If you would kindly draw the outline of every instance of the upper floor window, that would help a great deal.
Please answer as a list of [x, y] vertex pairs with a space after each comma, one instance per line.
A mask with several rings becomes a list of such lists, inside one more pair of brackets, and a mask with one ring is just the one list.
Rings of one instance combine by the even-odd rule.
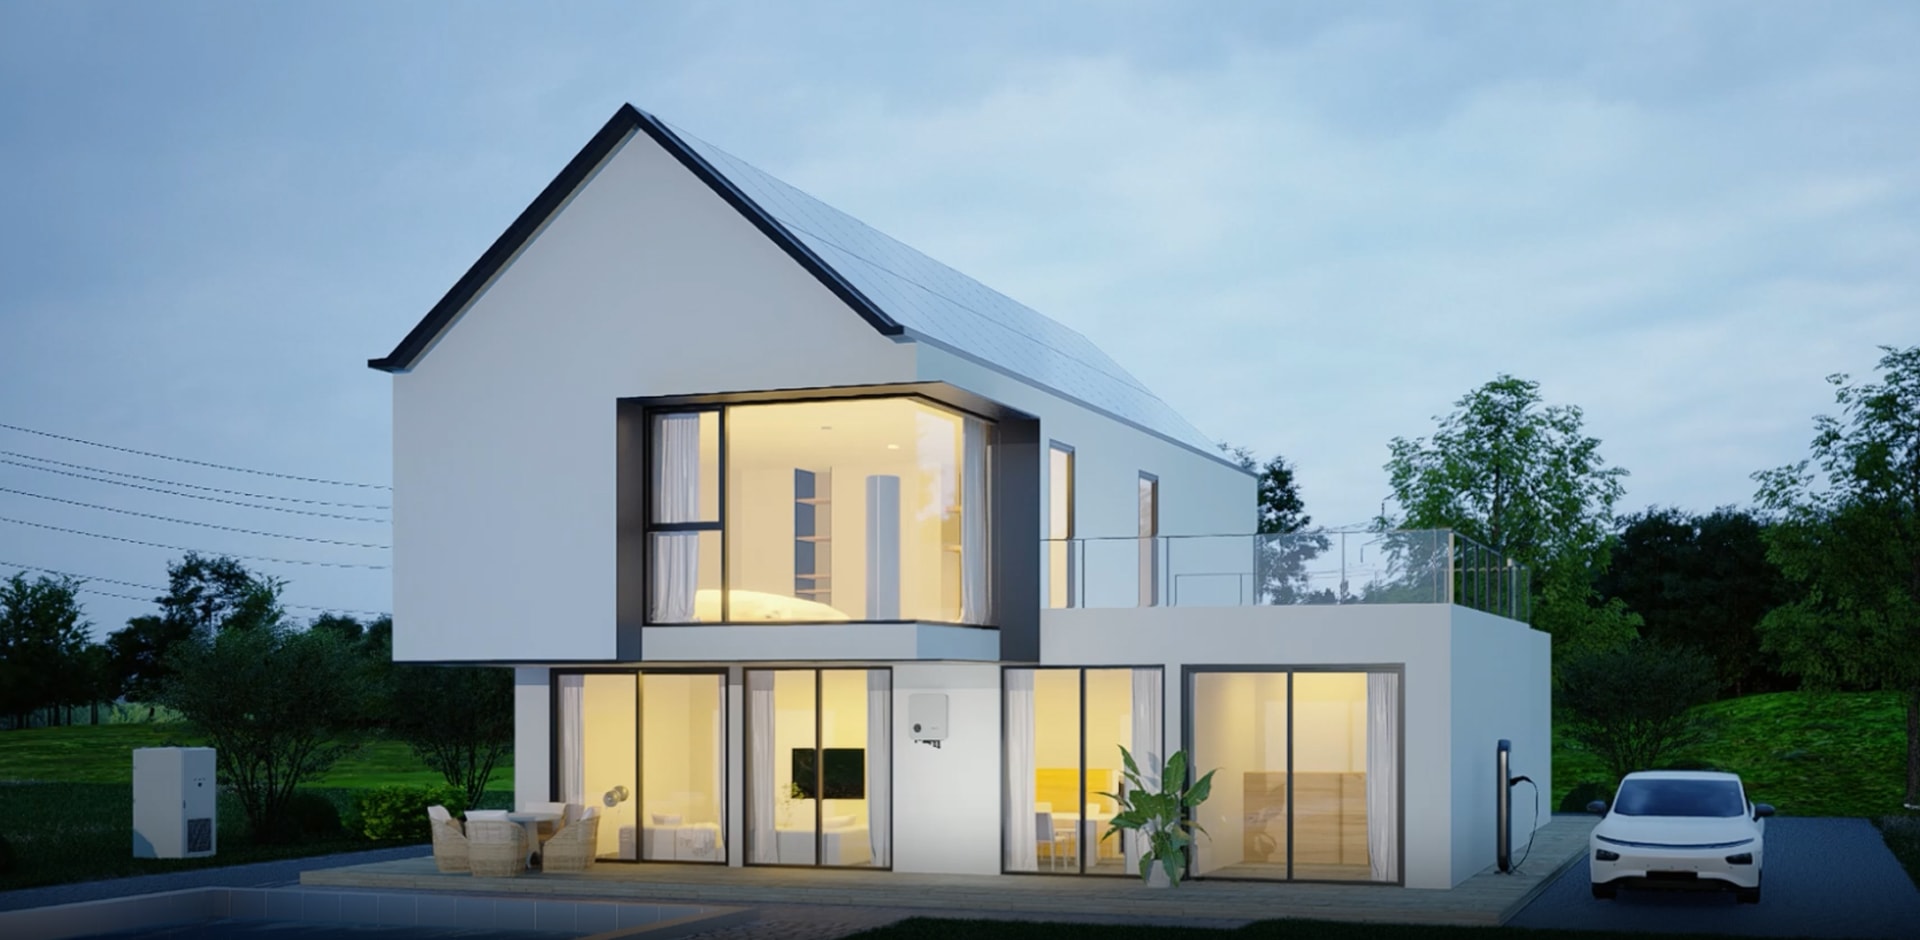
[[988, 623], [989, 423], [910, 397], [743, 405], [653, 415], [649, 537], [650, 621], [656, 623], [785, 621], [789, 622], [917, 620]]
[[1160, 562], [1159, 481], [1155, 475], [1141, 471], [1138, 486], [1139, 584], [1139, 606], [1157, 606], [1160, 602]]
[[1048, 603], [1053, 609], [1073, 606], [1072, 593], [1075, 580], [1073, 571], [1074, 555], [1071, 539], [1075, 537], [1074, 510], [1074, 449], [1064, 444], [1052, 442], [1049, 449], [1048, 490]]

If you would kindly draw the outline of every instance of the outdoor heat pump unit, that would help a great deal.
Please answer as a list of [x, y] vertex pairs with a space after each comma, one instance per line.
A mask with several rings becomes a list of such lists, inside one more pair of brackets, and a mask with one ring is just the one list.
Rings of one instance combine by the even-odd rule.
[[133, 853], [135, 858], [189, 858], [215, 855], [216, 810], [215, 749], [175, 747], [171, 748], [142, 748], [133, 750]]

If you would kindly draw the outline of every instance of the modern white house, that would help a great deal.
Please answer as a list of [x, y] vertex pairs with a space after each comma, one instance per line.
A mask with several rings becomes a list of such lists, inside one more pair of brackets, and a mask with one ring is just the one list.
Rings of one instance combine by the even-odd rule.
[[643, 111], [623, 106], [391, 354], [369, 364], [393, 375], [395, 660], [512, 667], [516, 692], [515, 795], [522, 802], [582, 802], [602, 811], [600, 857], [607, 862], [811, 866], [1060, 878], [1132, 875], [1136, 846], [1100, 836], [1114, 811], [1122, 746], [1152, 762], [1182, 748], [1214, 780], [1190, 877], [1452, 887], [1495, 862], [1496, 741], [1512, 740], [1513, 769], [1550, 791], [1549, 638], [1524, 624], [1523, 573], [1444, 531], [1255, 536], [1255, 479], [1086, 338]]

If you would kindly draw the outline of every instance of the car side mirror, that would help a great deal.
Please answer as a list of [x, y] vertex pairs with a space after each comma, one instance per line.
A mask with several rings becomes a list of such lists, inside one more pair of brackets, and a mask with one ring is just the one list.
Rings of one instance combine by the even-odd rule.
[[1753, 810], [1753, 818], [1757, 820], [1761, 818], [1770, 817], [1776, 813], [1773, 805], [1761, 803], [1762, 804], [1755, 804]]
[[1608, 810], [1608, 805], [1606, 801], [1600, 800], [1594, 800], [1587, 804], [1586, 810], [1590, 813], [1604, 816]]

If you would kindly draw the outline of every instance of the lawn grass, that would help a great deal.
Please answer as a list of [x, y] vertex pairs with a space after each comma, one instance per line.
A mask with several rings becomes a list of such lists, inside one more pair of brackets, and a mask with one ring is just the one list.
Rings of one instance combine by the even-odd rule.
[[1635, 932], [1354, 923], [1289, 919], [1258, 922], [1236, 930], [1178, 927], [911, 918], [891, 925], [853, 935], [848, 940], [1376, 940], [1583, 940], [1677, 940], [1708, 935]]
[[[0, 733], [0, 807], [0, 830], [15, 857], [10, 871], [0, 871], [0, 890], [363, 850], [405, 843], [375, 843], [350, 833], [278, 845], [257, 845], [249, 840], [241, 804], [230, 791], [219, 794], [217, 852], [212, 858], [174, 860], [132, 859], [131, 751], [139, 747], [204, 745], [204, 741], [181, 724], [112, 724], [33, 729]], [[384, 785], [445, 786], [442, 776], [425, 768], [404, 743], [375, 739], [341, 761], [305, 790], [326, 796], [349, 826], [356, 794]], [[481, 805], [486, 808], [510, 808], [513, 799], [511, 763], [496, 767]]]
[[[1674, 760], [1739, 773], [1752, 800], [1772, 804], [1781, 815], [1875, 817], [1898, 811], [1903, 797], [1905, 757], [1904, 706], [1898, 693], [1831, 693], [1785, 692], [1742, 697], [1703, 705], [1696, 711], [1712, 724], [1704, 741], [1675, 755]], [[1555, 734], [1553, 806], [1581, 782], [1614, 783], [1600, 761], [1563, 735]]]
[[[207, 743], [182, 724], [129, 723], [73, 726], [0, 732], [0, 782], [131, 783], [131, 750], [142, 747], [203, 746]], [[312, 784], [317, 787], [359, 789], [398, 784], [425, 786], [444, 785], [442, 775], [427, 769], [403, 742], [375, 739], [342, 760]], [[512, 792], [512, 767], [510, 758], [495, 768], [487, 790]]]

